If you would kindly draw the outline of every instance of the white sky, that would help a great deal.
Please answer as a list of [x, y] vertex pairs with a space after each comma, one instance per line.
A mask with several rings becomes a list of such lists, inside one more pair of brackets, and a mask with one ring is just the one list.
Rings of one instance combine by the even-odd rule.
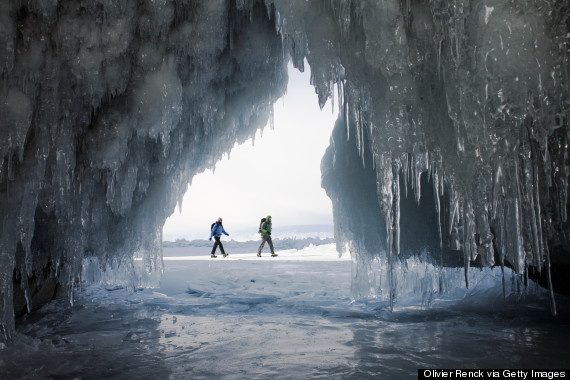
[[225, 230], [235, 239], [239, 233], [251, 233], [252, 238], [256, 234], [260, 219], [268, 215], [272, 216], [274, 230], [281, 226], [321, 224], [333, 224], [331, 202], [320, 185], [321, 180], [320, 163], [325, 150], [329, 144], [330, 137], [337, 115], [336, 108], [333, 113], [330, 101], [320, 110], [314, 87], [310, 85], [310, 70], [307, 63], [303, 74], [290, 65], [287, 94], [274, 104], [274, 131], [267, 126], [262, 133], [258, 132], [254, 147], [251, 140], [241, 145], [235, 145], [230, 154], [230, 160], [226, 157], [217, 163], [214, 173], [209, 170], [195, 176], [189, 189], [184, 197], [181, 214], [177, 209], [166, 222], [163, 229], [163, 239], [171, 241], [178, 238], [195, 239], [209, 238], [210, 226], [218, 217], [223, 217]]

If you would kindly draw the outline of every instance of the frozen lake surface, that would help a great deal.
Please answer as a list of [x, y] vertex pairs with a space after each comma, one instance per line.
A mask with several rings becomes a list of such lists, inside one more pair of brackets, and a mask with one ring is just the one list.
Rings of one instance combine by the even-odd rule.
[[493, 277], [485, 276], [485, 286], [475, 286], [458, 301], [434, 301], [431, 308], [396, 303], [394, 311], [390, 313], [387, 301], [375, 298], [352, 302], [350, 297], [352, 261], [347, 257], [338, 258], [332, 244], [299, 250], [280, 251], [277, 258], [269, 257], [267, 247], [261, 260], [252, 252], [233, 252], [226, 258], [209, 259], [209, 249], [185, 248], [169, 248], [164, 251], [165, 272], [159, 288], [132, 292], [99, 286], [88, 286], [79, 293], [73, 307], [63, 300], [57, 301], [19, 322], [17, 340], [13, 346], [0, 350], [0, 372], [2, 379], [292, 379], [311, 378], [334, 379], [417, 379], [417, 368], [568, 368], [570, 349], [570, 322], [567, 299], [558, 296], [559, 315], [555, 318], [549, 312], [547, 299], [542, 291], [536, 291], [514, 298], [508, 296], [506, 305]]

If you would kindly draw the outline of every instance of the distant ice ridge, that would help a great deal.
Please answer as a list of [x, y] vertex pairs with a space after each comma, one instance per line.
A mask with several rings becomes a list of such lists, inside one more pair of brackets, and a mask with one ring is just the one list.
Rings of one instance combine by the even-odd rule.
[[[321, 107], [330, 96], [342, 115], [323, 165], [323, 184], [334, 202], [335, 234], [341, 252], [348, 245], [351, 255], [365, 266], [382, 257], [392, 269], [427, 245], [429, 255], [442, 266], [464, 266], [464, 282], [468, 284], [472, 262], [482, 266], [507, 265], [524, 278], [535, 276], [549, 289], [554, 313], [554, 290], [568, 291], [568, 147], [569, 9], [565, 0], [544, 0], [477, 2], [457, 1], [253, 0], [191, 2], [187, 0], [4, 1], [0, 6], [0, 206], [2, 218], [0, 242], [0, 340], [11, 340], [15, 318], [66, 292], [70, 296], [81, 275], [83, 259], [91, 259], [101, 271], [142, 258], [144, 273], [151, 279], [161, 270], [161, 229], [196, 173], [210, 167], [237, 142], [243, 142], [272, 120], [272, 103], [284, 93], [289, 55], [300, 70], [307, 59]], [[391, 297], [397, 285], [394, 275], [387, 284]]]
[[[330, 225], [307, 225], [305, 226], [278, 226], [274, 227], [272, 237], [275, 239], [297, 239], [316, 238], [325, 239], [334, 238], [334, 226]], [[231, 229], [231, 235], [228, 239], [242, 242], [249, 241], [260, 241], [260, 235], [255, 228], [236, 230]], [[166, 242], [176, 241], [177, 239], [196, 240], [205, 239], [209, 237], [207, 230], [206, 233], [189, 232], [183, 236], [175, 235], [168, 236], [164, 234], [163, 239]]]
[[[308, 225], [306, 226], [275, 226], [272, 235], [272, 239], [295, 239], [299, 240], [311, 238], [326, 239], [334, 238], [334, 227], [331, 225]], [[240, 240], [244, 241], [249, 240], [260, 240], [260, 236], [258, 232], [250, 233], [242, 232], [236, 240]]]

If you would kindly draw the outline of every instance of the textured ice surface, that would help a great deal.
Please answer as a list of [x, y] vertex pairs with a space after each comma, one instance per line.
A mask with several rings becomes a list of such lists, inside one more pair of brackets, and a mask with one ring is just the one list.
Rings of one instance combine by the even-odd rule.
[[[472, 271], [472, 289], [465, 289], [462, 283], [463, 273], [449, 274], [449, 291], [446, 297], [433, 296], [431, 307], [417, 303], [422, 294], [411, 289], [395, 302], [394, 312], [389, 312], [389, 301], [373, 295], [354, 302], [350, 298], [351, 260], [339, 260], [334, 245], [278, 253], [280, 257], [257, 259], [255, 250], [239, 254], [240, 259], [209, 259], [207, 253], [188, 250], [193, 260], [166, 259], [176, 253], [165, 247], [165, 272], [159, 287], [131, 293], [117, 288], [88, 287], [78, 294], [79, 302], [72, 308], [62, 300], [24, 318], [18, 328], [18, 340], [10, 347], [0, 351], [0, 372], [7, 378], [21, 378], [224, 379], [311, 378], [344, 379], [350, 378], [417, 379], [417, 368], [565, 368], [570, 350], [567, 307], [554, 319], [542, 305], [547, 292], [538, 288], [509, 288], [506, 302], [501, 291], [499, 268]], [[427, 267], [418, 264], [409, 268], [409, 276], [421, 274]]]
[[[336, 138], [331, 157], [344, 143], [355, 147], [363, 160], [352, 159], [326, 187], [334, 199], [339, 248], [348, 247], [362, 269], [355, 271], [355, 293], [364, 293], [373, 259], [386, 260], [389, 269], [388, 290], [392, 304], [398, 284], [395, 272], [413, 245], [424, 245], [430, 258], [441, 262], [456, 256], [465, 268], [465, 283], [470, 279], [469, 267], [475, 262], [482, 266], [507, 265], [526, 278], [537, 271], [550, 291], [553, 312], [556, 286], [567, 286], [564, 269], [568, 267], [568, 79], [569, 7], [565, 0], [492, 1], [400, 1], [306, 0], [278, 1], [98, 0], [86, 2], [6, 0], [0, 6], [0, 228], [1, 340], [9, 340], [14, 330], [13, 318], [63, 292], [72, 296], [86, 258], [103, 269], [121, 267], [135, 288], [156, 280], [162, 271], [160, 229], [196, 173], [210, 167], [238, 141], [244, 141], [270, 120], [273, 102], [284, 92], [288, 56], [300, 70], [307, 59], [320, 105], [335, 94], [334, 104], [342, 111], [346, 139]], [[423, 212], [404, 205], [402, 199], [422, 200], [422, 176], [428, 176], [433, 196]], [[429, 222], [419, 236], [405, 242], [406, 227]], [[364, 188], [347, 192], [347, 175]], [[131, 270], [137, 257], [143, 264], [141, 271]]]

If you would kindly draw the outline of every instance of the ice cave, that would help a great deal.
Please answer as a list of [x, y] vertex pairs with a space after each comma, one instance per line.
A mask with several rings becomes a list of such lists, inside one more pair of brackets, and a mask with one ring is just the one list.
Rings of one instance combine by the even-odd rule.
[[[0, 342], [12, 341], [16, 318], [62, 296], [72, 300], [86, 259], [97, 263], [100, 272], [119, 267], [135, 286], [149, 286], [162, 274], [162, 225], [175, 209], [194, 175], [212, 166], [237, 142], [244, 142], [271, 121], [273, 105], [287, 88], [287, 64], [291, 61], [301, 72], [309, 62], [316, 101], [322, 106], [330, 98], [340, 113], [322, 167], [322, 183], [333, 203], [336, 245], [363, 266], [380, 257], [389, 268], [422, 251], [425, 259], [441, 267], [464, 268], [466, 288], [471, 267], [509, 267], [525, 281], [536, 281], [550, 293], [552, 313], [556, 313], [554, 293], [569, 295], [570, 227], [568, 222], [570, 5], [567, 0], [289, 0], [93, 0], [7, 0], [0, 2], [0, 229]], [[392, 297], [394, 282], [388, 278], [386, 291]]]

